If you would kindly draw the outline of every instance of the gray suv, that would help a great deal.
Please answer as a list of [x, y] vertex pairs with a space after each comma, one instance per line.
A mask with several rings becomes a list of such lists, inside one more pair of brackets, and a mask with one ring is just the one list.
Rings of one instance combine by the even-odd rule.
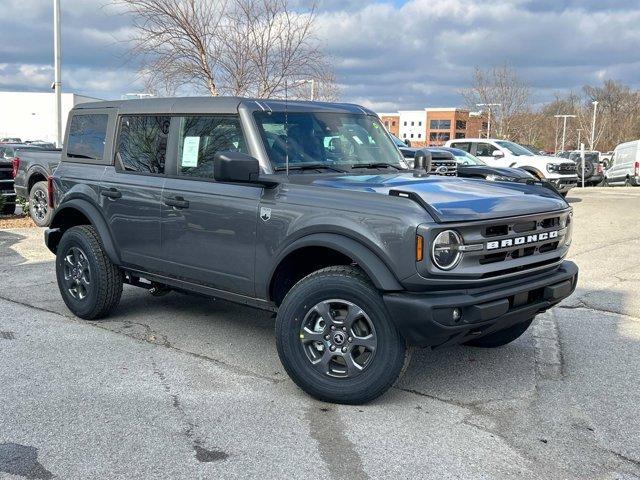
[[118, 304], [124, 283], [161, 292], [172, 290], [202, 294], [276, 312], [277, 351], [287, 372], [302, 389], [320, 400], [343, 403], [364, 403], [384, 393], [399, 377], [412, 346], [439, 347], [461, 344], [490, 348], [505, 345], [523, 334], [536, 316], [571, 294], [577, 285], [577, 266], [564, 260], [571, 242], [572, 212], [565, 200], [554, 191], [533, 185], [428, 175], [428, 151], [415, 154], [420, 170], [408, 170], [397, 147], [374, 113], [356, 105], [221, 98], [154, 99], [82, 104], [71, 110], [60, 164], [49, 181], [49, 198], [54, 214], [44, 239], [56, 257], [56, 274], [62, 298], [73, 313], [84, 319], [102, 319]]

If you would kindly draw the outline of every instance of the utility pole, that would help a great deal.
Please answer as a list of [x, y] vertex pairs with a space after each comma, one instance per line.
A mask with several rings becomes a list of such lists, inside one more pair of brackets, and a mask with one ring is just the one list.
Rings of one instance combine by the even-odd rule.
[[60, 0], [53, 0], [54, 12], [54, 64], [55, 74], [53, 87], [55, 94], [55, 107], [56, 129], [56, 147], [62, 147], [62, 116], [61, 95], [61, 44], [60, 21]]
[[566, 132], [567, 120], [569, 118], [574, 118], [577, 116], [575, 115], [561, 114], [563, 115], [554, 115], [554, 117], [559, 118], [563, 118], [563, 129], [561, 147], [561, 151], [564, 151], [565, 147]]
[[590, 149], [595, 152], [595, 136], [596, 120], [596, 116], [598, 101], [593, 101], [593, 114], [592, 127], [590, 143]]
[[502, 106], [502, 104], [498, 103], [479, 103], [475, 106], [482, 107], [487, 107], [488, 112], [487, 133], [487, 137], [485, 138], [490, 138], [491, 124], [491, 107], [496, 106]]

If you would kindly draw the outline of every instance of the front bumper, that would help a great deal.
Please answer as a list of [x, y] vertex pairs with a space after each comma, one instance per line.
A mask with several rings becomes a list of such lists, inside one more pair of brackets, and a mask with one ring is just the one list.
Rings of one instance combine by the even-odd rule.
[[571, 177], [551, 178], [547, 180], [561, 193], [564, 193], [577, 186], [578, 182], [578, 176], [573, 176]]
[[[565, 260], [553, 273], [505, 287], [498, 286], [488, 292], [486, 289], [462, 290], [458, 292], [422, 292], [418, 293], [398, 292], [384, 294], [383, 299], [394, 323], [409, 345], [438, 347], [462, 343], [506, 328], [529, 319], [551, 307], [570, 295], [575, 290], [578, 276], [578, 267], [573, 263]], [[462, 314], [456, 322], [453, 318], [453, 310], [456, 306]]]

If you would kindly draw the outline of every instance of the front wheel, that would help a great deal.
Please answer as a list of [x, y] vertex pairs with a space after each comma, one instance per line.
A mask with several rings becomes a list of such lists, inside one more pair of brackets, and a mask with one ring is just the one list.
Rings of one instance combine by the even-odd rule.
[[372, 400], [387, 391], [399, 377], [408, 358], [408, 351], [404, 340], [393, 324], [380, 295], [360, 269], [347, 266], [337, 266], [323, 269], [313, 273], [298, 282], [288, 293], [279, 309], [276, 322], [276, 340], [280, 359], [287, 373], [300, 388], [317, 399], [328, 402], [348, 404], [361, 404]]
[[533, 318], [507, 328], [464, 343], [464, 345], [485, 348], [495, 348], [503, 346], [512, 342], [524, 334], [533, 321]]

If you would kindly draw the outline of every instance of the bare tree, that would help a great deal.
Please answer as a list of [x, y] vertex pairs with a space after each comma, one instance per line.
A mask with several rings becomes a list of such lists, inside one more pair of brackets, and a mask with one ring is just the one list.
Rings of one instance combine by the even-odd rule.
[[494, 103], [501, 104], [491, 109], [497, 124], [497, 136], [502, 137], [508, 137], [513, 135], [514, 131], [511, 121], [514, 116], [527, 111], [531, 94], [529, 86], [521, 80], [516, 71], [506, 66], [501, 67], [494, 67], [487, 70], [476, 68], [474, 74], [473, 82], [471, 87], [460, 92], [465, 99], [469, 107], [475, 109], [477, 104], [482, 103], [488, 104]]
[[115, 0], [135, 17], [136, 35], [132, 52], [141, 58], [147, 82], [154, 89], [170, 93], [186, 86], [215, 95], [221, 94], [269, 97], [309, 98], [311, 93], [310, 80], [315, 81], [317, 98], [335, 97], [337, 89], [333, 71], [314, 33], [315, 16], [315, 4], [306, 12], [299, 12], [292, 8], [289, 0]]

